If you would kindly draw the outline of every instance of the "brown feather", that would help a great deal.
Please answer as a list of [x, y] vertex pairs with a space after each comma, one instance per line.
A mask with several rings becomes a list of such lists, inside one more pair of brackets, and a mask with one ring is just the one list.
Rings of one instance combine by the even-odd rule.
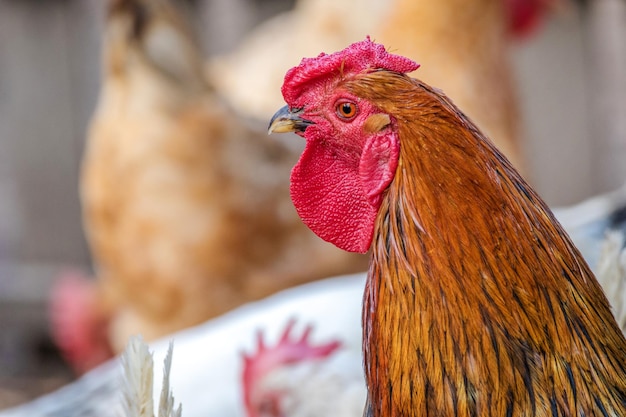
[[376, 416], [461, 416], [626, 415], [626, 342], [609, 309], [606, 298], [585, 261], [547, 207], [499, 151], [476, 128], [445, 96], [424, 84], [401, 74], [377, 71], [346, 82], [345, 87], [359, 97], [369, 100], [395, 119], [401, 143], [400, 164], [379, 211], [373, 245], [373, 256], [364, 298], [364, 354], [369, 395], [368, 414]]

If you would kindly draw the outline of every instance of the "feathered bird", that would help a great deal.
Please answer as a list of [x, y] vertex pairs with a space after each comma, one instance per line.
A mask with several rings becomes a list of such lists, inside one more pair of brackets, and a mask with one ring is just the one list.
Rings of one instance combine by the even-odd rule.
[[549, 209], [492, 142], [441, 92], [406, 75], [419, 67], [413, 60], [388, 53], [383, 46], [366, 39], [336, 53], [303, 60], [286, 74], [282, 90], [287, 105], [274, 115], [269, 131], [295, 132], [306, 139], [306, 148], [291, 174], [291, 197], [300, 216], [319, 236], [349, 251], [372, 252], [363, 305], [363, 349], [368, 397], [365, 416], [479, 415], [483, 416], [626, 415], [626, 340], [615, 320], [603, 291], [587, 264]]
[[[108, 7], [103, 58], [103, 78], [98, 105], [92, 120], [82, 166], [81, 195], [86, 233], [95, 264], [97, 287], [92, 291], [75, 279], [62, 281], [52, 308], [56, 338], [81, 372], [101, 359], [101, 349], [93, 347], [104, 331], [115, 352], [121, 351], [130, 335], [141, 333], [148, 341], [207, 320], [235, 307], [269, 295], [281, 289], [328, 276], [365, 270], [366, 258], [347, 254], [320, 240], [303, 225], [288, 200], [286, 176], [299, 151], [266, 136], [264, 129], [245, 122], [210, 90], [202, 72], [203, 59], [185, 20], [168, 0], [110, 0]], [[95, 310], [78, 316], [72, 313], [72, 303]]]
[[309, 417], [333, 415], [347, 417], [360, 416], [366, 396], [361, 357], [356, 350], [342, 349], [340, 341], [334, 340], [316, 345], [309, 340], [313, 328], [310, 324], [299, 337], [293, 337], [294, 320], [290, 320], [284, 331], [275, 345], [268, 345], [263, 336], [262, 332], [258, 332], [256, 349], [252, 353], [244, 354], [244, 365], [242, 375], [243, 398], [247, 417], [279, 417], [283, 416], [298, 417]]
[[441, 88], [453, 99], [492, 137], [516, 166], [524, 166], [524, 160], [520, 147], [520, 118], [509, 57], [512, 42], [520, 35], [531, 33], [554, 0], [477, 0], [470, 4], [463, 0], [395, 0], [389, 1], [369, 0], [356, 7], [353, 3], [328, 0], [297, 0], [293, 10], [278, 15], [254, 29], [234, 51], [211, 59], [208, 65], [212, 86], [236, 108], [258, 119], [266, 120], [282, 101], [279, 91], [284, 72], [302, 57], [314, 54], [322, 50], [337, 50], [370, 34], [372, 38], [392, 47], [394, 51], [415, 59], [419, 58], [423, 66], [421, 77], [426, 81]]

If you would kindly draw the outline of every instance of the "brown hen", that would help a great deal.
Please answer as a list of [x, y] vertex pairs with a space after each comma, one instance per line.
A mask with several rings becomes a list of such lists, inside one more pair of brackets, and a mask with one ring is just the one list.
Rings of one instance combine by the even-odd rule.
[[357, 255], [346, 255], [329, 244], [320, 242], [301, 222], [291, 206], [286, 190], [286, 174], [297, 157], [296, 150], [268, 137], [264, 130], [245, 123], [208, 88], [202, 72], [202, 59], [195, 41], [185, 22], [169, 2], [160, 0], [115, 0], [110, 3], [104, 45], [103, 81], [98, 106], [92, 121], [82, 168], [81, 190], [85, 227], [95, 263], [100, 316], [110, 317], [109, 337], [116, 353], [122, 350], [129, 335], [140, 333], [149, 340], [204, 321], [246, 302], [266, 296], [280, 289], [323, 277], [366, 269], [366, 259]]

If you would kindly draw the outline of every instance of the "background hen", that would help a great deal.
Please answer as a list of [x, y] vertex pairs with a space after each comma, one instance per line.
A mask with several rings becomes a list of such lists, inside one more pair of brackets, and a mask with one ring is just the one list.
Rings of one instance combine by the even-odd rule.
[[[342, 343], [342, 350], [355, 354], [357, 369], [360, 369], [360, 307], [364, 275], [358, 275], [337, 277], [307, 284], [286, 290], [259, 301], [247, 304], [200, 325], [174, 333], [151, 344], [155, 359], [160, 361], [166, 354], [172, 340], [175, 346], [175, 357], [170, 376], [170, 384], [176, 395], [176, 400], [183, 404], [183, 417], [213, 416], [217, 417], [244, 416], [245, 410], [241, 380], [244, 367], [242, 352], [255, 352], [257, 344], [256, 332], [263, 331], [265, 340], [272, 342], [279, 339], [289, 318], [294, 316], [298, 321], [295, 332], [300, 332], [301, 323], [313, 325], [315, 331], [311, 334], [310, 341], [315, 344], [338, 340]], [[23, 405], [0, 412], [1, 417], [41, 416], [60, 415], [68, 417], [117, 417], [117, 410], [111, 405], [119, 401], [120, 375], [119, 359], [116, 358], [87, 373], [79, 379], [55, 392]], [[154, 369], [154, 380], [161, 380], [164, 372], [159, 366]]]
[[[364, 268], [363, 258], [356, 256], [347, 256], [326, 243], [322, 243], [303, 226], [288, 202], [285, 176], [294, 160], [294, 150], [266, 136], [263, 130], [249, 126], [211, 92], [203, 76], [201, 55], [187, 26], [169, 2], [158, 0], [113, 0], [110, 4], [104, 47], [104, 76], [99, 103], [91, 124], [83, 165], [81, 191], [85, 227], [96, 267], [99, 315], [110, 318], [109, 337], [115, 351], [120, 351], [131, 334], [141, 332], [148, 340], [206, 320], [246, 302], [266, 296], [279, 289], [318, 278]], [[70, 297], [53, 306], [58, 339], [69, 333], [62, 326], [79, 329], [71, 318], [62, 314]], [[73, 291], [70, 282], [65, 294]]]

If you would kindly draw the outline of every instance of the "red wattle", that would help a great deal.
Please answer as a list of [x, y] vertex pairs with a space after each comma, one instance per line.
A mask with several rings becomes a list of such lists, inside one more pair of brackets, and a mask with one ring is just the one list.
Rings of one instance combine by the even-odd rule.
[[361, 185], [356, 169], [347, 167], [341, 161], [325, 153], [323, 147], [307, 145], [299, 161], [292, 170], [290, 191], [294, 206], [305, 224], [321, 238], [346, 251], [364, 253], [368, 251], [372, 238], [377, 209], [370, 204]]
[[300, 159], [293, 169], [291, 176], [291, 198], [296, 209], [305, 224], [321, 238], [345, 250], [352, 252], [364, 253], [368, 251], [372, 240], [376, 217], [382, 200], [382, 194], [393, 179], [398, 162], [399, 144], [397, 136], [390, 131], [369, 138], [360, 157], [355, 159], [336, 155], [325, 144], [315, 141], [307, 141], [307, 145]]

